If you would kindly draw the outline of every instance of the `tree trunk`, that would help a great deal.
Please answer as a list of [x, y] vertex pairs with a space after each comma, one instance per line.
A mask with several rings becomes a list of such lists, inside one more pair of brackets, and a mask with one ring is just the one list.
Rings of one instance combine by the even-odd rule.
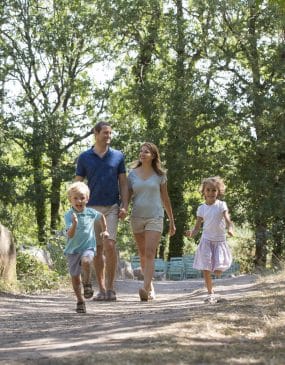
[[34, 201], [35, 207], [35, 212], [38, 229], [38, 240], [40, 244], [44, 244], [46, 236], [46, 209], [45, 205], [46, 201], [46, 191], [44, 183], [44, 179], [43, 172], [41, 164], [41, 155], [35, 155], [33, 159], [33, 165], [34, 171], [33, 175], [34, 183], [34, 191], [35, 197]]
[[51, 194], [50, 198], [51, 210], [51, 215], [50, 228], [51, 232], [55, 231], [57, 229], [59, 221], [60, 221], [59, 214], [60, 202], [61, 196], [60, 191], [62, 179], [60, 174], [58, 161], [54, 158], [52, 161], [52, 170], [51, 168], [52, 173]]
[[256, 224], [255, 239], [255, 244], [256, 248], [254, 264], [255, 264], [256, 269], [264, 269], [266, 266], [267, 246], [267, 228], [265, 224], [258, 223]]

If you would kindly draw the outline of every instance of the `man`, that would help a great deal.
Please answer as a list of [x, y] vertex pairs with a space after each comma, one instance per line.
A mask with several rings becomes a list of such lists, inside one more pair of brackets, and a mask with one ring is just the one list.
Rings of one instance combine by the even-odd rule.
[[80, 155], [77, 164], [75, 181], [83, 181], [86, 177], [90, 192], [90, 197], [88, 205], [105, 215], [109, 234], [109, 238], [103, 240], [101, 236], [100, 225], [95, 225], [97, 248], [97, 252], [94, 258], [94, 265], [99, 291], [93, 299], [98, 301], [107, 300], [116, 300], [116, 293], [114, 289], [114, 283], [116, 272], [117, 263], [116, 246], [115, 248], [118, 222], [118, 218], [124, 219], [126, 217], [128, 205], [128, 189], [125, 165], [123, 152], [110, 148], [112, 129], [109, 123], [105, 122], [99, 122], [94, 126], [95, 145]]

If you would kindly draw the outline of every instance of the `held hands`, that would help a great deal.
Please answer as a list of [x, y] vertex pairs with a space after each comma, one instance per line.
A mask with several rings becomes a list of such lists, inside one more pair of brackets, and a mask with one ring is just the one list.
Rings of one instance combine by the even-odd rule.
[[109, 238], [109, 234], [107, 230], [104, 230], [106, 231], [102, 231], [100, 234], [100, 238], [101, 237], [104, 239], [108, 239]]
[[176, 233], [176, 228], [174, 222], [175, 221], [170, 221], [169, 226], [169, 235], [172, 236]]
[[125, 208], [120, 208], [119, 210], [119, 214], [118, 215], [120, 219], [125, 219], [126, 215], [127, 217], [127, 212]]
[[189, 238], [193, 237], [193, 230], [186, 230], [184, 234], [185, 236]]

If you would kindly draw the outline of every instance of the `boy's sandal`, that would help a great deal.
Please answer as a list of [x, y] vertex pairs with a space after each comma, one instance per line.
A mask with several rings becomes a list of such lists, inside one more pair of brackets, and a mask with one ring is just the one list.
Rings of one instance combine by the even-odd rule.
[[90, 284], [85, 284], [83, 285], [84, 293], [84, 297], [85, 299], [89, 299], [92, 298], [94, 291], [92, 289], [92, 285]]
[[76, 312], [79, 313], [86, 313], [86, 306], [84, 302], [78, 302], [76, 306]]
[[99, 291], [93, 299], [95, 301], [105, 301], [106, 297], [106, 293], [101, 291], [100, 292]]

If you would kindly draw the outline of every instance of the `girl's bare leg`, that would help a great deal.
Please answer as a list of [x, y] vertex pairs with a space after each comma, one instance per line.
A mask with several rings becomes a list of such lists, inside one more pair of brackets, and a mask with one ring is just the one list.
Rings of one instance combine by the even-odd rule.
[[217, 277], [220, 278], [222, 274], [222, 272], [218, 270], [217, 270], [214, 272]]
[[213, 288], [211, 273], [210, 271], [206, 270], [204, 270], [203, 273], [206, 289], [207, 287], [208, 294], [212, 294], [214, 293]]

